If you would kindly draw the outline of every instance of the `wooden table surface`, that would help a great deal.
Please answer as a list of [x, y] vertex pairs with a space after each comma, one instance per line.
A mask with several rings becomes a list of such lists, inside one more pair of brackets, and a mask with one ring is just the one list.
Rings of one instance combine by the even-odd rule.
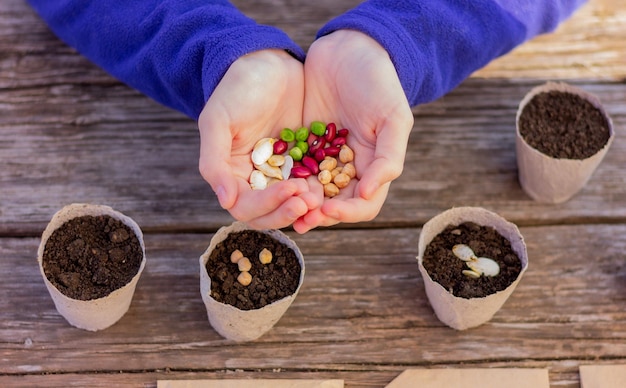
[[[198, 138], [196, 123], [119, 83], [54, 37], [23, 0], [0, 1], [0, 386], [43, 386], [154, 387], [160, 379], [343, 379], [346, 387], [383, 387], [408, 368], [547, 368], [552, 387], [578, 387], [580, 365], [626, 364], [626, 43], [626, 9], [620, 0], [592, 0], [554, 34], [541, 36], [482, 69], [445, 97], [414, 109], [415, 119], [403, 175], [393, 184], [381, 214], [371, 222], [315, 230], [302, 236], [285, 230], [301, 247], [307, 266], [304, 284], [293, 305], [271, 331], [254, 342], [238, 344], [223, 339], [210, 327], [200, 295], [198, 260], [216, 229], [233, 221], [197, 172]], [[106, 204], [134, 218], [145, 232], [148, 261], [128, 313], [113, 327], [93, 334], [70, 326], [57, 312], [39, 273], [35, 257], [40, 235], [53, 213], [72, 201]], [[520, 226], [528, 247], [530, 266], [512, 296], [490, 322], [470, 330], [458, 332], [438, 322], [428, 302], [415, 258], [420, 227], [431, 217], [453, 206], [480, 206], [496, 212]], [[548, 80], [564, 80], [598, 95], [615, 123], [616, 138], [606, 157], [585, 188], [570, 201], [559, 206], [534, 203], [519, 187], [514, 145], [514, 123], [517, 104], [531, 88]], [[283, 27], [305, 49], [325, 20], [359, 3], [355, 0], [291, 1], [271, 0], [241, 1], [234, 2], [258, 21]]]

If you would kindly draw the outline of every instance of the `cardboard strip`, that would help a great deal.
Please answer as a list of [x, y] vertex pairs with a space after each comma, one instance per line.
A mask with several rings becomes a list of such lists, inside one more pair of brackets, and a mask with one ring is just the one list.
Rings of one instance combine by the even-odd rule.
[[161, 380], [157, 381], [157, 388], [344, 388], [344, 380], [316, 380], [272, 379], [236, 380], [225, 379], [223, 380]]
[[621, 365], [581, 365], [580, 368], [581, 388], [622, 388], [626, 387], [626, 364]]
[[549, 377], [547, 369], [501, 368], [486, 369], [476, 369], [417, 369], [405, 371], [390, 383], [386, 388], [412, 388], [416, 387], [423, 388], [500, 388], [504, 387], [509, 388], [549, 388]]

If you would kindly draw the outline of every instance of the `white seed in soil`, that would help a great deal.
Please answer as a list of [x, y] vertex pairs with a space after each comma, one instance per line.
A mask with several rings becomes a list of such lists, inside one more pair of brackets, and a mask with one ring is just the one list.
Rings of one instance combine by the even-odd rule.
[[266, 188], [268, 184], [268, 178], [261, 171], [257, 170], [253, 170], [250, 177], [250, 184], [252, 189], [255, 190], [262, 190]]
[[282, 175], [283, 180], [285, 180], [289, 179], [293, 165], [293, 159], [290, 155], [286, 156], [285, 155], [285, 159], [284, 164], [280, 167]]
[[481, 274], [476, 272], [472, 270], [463, 270], [462, 272], [464, 275], [475, 279], [480, 277], [481, 275]]
[[269, 165], [267, 162], [260, 165], [255, 164], [255, 168], [263, 173], [266, 177], [270, 178], [274, 178], [282, 180], [283, 178], [282, 172], [280, 168], [278, 167], [273, 166]]
[[464, 244], [458, 244], [454, 246], [453, 246], [452, 250], [455, 256], [460, 259], [466, 262], [477, 259], [472, 249], [468, 246]]
[[496, 276], [500, 273], [500, 268], [497, 262], [489, 258], [483, 257], [482, 257], [466, 262], [466, 265], [475, 272], [482, 274], [486, 276]]
[[255, 165], [260, 165], [268, 161], [273, 154], [273, 145], [277, 140], [273, 138], [264, 138], [260, 139], [255, 145], [251, 157], [252, 160]]

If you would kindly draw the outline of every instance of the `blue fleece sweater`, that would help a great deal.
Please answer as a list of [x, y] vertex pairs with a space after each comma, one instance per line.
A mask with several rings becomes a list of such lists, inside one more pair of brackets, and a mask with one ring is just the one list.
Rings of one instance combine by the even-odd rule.
[[[285, 33], [274, 27], [261, 25], [244, 15], [226, 0], [27, 0], [61, 39], [118, 79], [163, 104], [197, 119], [204, 105], [231, 64], [239, 57], [258, 50], [274, 48], [286, 50], [302, 62], [306, 54]], [[387, 50], [395, 66], [404, 90], [411, 105], [429, 102], [447, 93], [473, 72], [532, 37], [552, 30], [586, 0], [369, 0], [332, 20], [319, 31], [318, 37], [340, 29], [352, 29], [361, 31], [375, 39]]]

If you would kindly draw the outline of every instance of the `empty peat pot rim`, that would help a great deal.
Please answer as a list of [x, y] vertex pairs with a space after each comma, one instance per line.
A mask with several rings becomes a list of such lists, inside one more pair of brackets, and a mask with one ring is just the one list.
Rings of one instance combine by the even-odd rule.
[[[540, 203], [557, 204], [568, 201], [585, 186], [605, 156], [615, 136], [612, 121], [597, 97], [579, 88], [563, 83], [548, 82], [531, 90], [520, 103], [517, 113], [516, 122], [516, 155], [518, 170], [518, 178], [521, 186], [525, 193], [534, 200]], [[526, 106], [538, 96], [549, 97], [550, 92], [575, 96], [586, 105], [586, 112], [594, 112], [596, 124], [600, 121], [604, 130], [608, 129], [608, 140], [598, 141], [592, 155], [577, 159], [554, 157], [535, 148], [521, 134], [521, 117], [525, 112]], [[558, 128], [563, 129], [562, 124]], [[572, 111], [579, 114], [577, 110]]]
[[[548, 82], [532, 89], [519, 104], [516, 116], [516, 131], [521, 140], [536, 151], [556, 159], [583, 160], [591, 157], [609, 146], [614, 136], [614, 130], [612, 120], [601, 103], [598, 97], [580, 88], [564, 83]], [[529, 121], [532, 115], [534, 122]]]

